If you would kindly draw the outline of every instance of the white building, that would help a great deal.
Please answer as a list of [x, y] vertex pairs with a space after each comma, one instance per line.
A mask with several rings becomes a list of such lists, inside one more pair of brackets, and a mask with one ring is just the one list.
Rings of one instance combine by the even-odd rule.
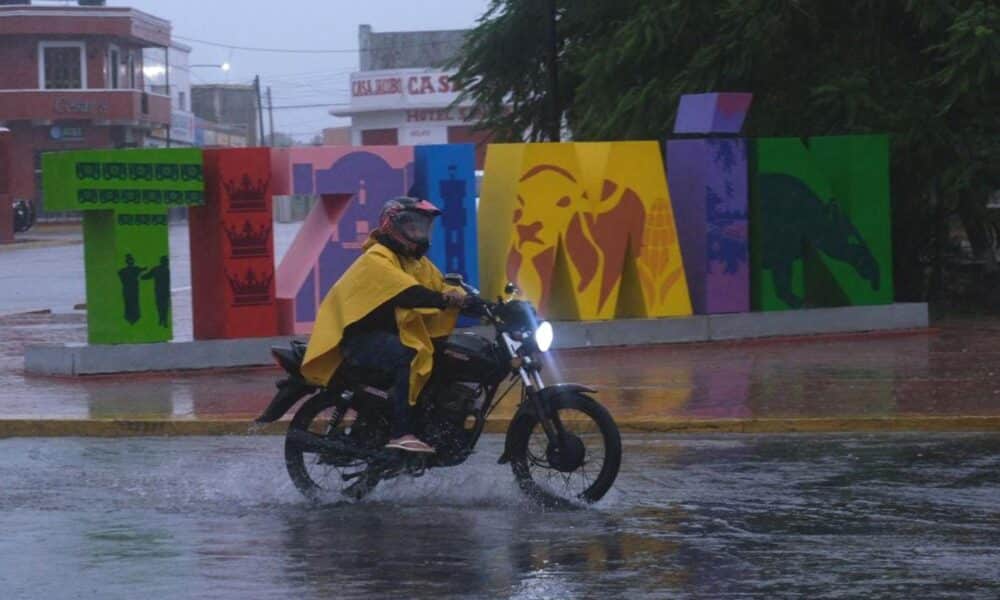
[[[183, 44], [173, 41], [165, 54], [161, 49], [144, 49], [144, 77], [147, 91], [171, 96], [171, 114], [170, 127], [154, 129], [146, 139], [145, 143], [146, 147], [174, 147], [193, 146], [195, 142], [195, 118], [191, 108], [191, 92], [189, 58], [191, 48]], [[166, 75], [169, 68], [169, 79]]]
[[351, 137], [353, 145], [374, 145], [378, 144], [401, 145], [436, 144], [471, 141], [471, 129], [468, 119], [473, 105], [467, 104], [451, 107], [459, 95], [451, 83], [451, 72], [431, 69], [401, 69], [357, 72], [351, 75], [350, 107], [330, 110], [332, 115], [352, 118]]
[[374, 33], [368, 24], [359, 27], [360, 70], [350, 76], [350, 105], [329, 110], [334, 116], [351, 118], [351, 141], [353, 145], [409, 145], [459, 143], [474, 143], [478, 145], [477, 162], [481, 169], [488, 133], [473, 130], [474, 120], [470, 118], [473, 108], [471, 102], [452, 106], [459, 95], [450, 78], [454, 72], [443, 69], [461, 49], [465, 33], [459, 30], [439, 31]]

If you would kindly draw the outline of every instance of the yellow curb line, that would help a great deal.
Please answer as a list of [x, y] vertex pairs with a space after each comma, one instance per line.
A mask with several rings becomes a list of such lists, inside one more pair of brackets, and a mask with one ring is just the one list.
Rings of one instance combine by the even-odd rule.
[[[729, 419], [725, 420], [683, 420], [659, 418], [628, 418], [617, 421], [623, 433], [666, 433], [675, 434], [738, 433], [751, 434], [774, 433], [835, 433], [890, 432], [1000, 432], [1000, 416], [970, 416], [936, 417], [905, 416], [901, 417]], [[283, 435], [287, 427], [287, 420], [258, 428], [246, 420], [178, 420], [0, 419], [0, 438], [21, 437], [116, 437], [161, 436], [270, 435]], [[486, 431], [490, 433], [503, 433], [509, 425], [510, 418], [496, 418], [487, 423]]]
[[37, 239], [0, 245], [0, 252], [12, 252], [20, 250], [36, 249], [80, 245], [84, 244], [82, 239], [62, 240], [55, 239], [51, 240]]

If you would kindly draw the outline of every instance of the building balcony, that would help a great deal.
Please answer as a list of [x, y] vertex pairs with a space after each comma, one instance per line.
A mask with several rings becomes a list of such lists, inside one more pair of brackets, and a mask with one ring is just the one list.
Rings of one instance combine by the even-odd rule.
[[171, 122], [171, 98], [167, 96], [130, 89], [81, 89], [77, 90], [0, 90], [0, 121], [13, 121], [26, 120], [38, 125], [46, 125], [65, 120], [90, 121], [93, 125], [104, 126], [115, 125], [150, 128], [164, 126]]

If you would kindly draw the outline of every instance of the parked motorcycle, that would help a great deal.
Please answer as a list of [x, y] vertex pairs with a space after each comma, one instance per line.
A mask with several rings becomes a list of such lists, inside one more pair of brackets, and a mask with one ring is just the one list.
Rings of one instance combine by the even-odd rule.
[[36, 219], [36, 215], [33, 204], [28, 200], [13, 200], [12, 205], [14, 220], [14, 233], [22, 233], [28, 231], [35, 223]]
[[[473, 452], [490, 415], [519, 382], [520, 402], [506, 432], [505, 448], [498, 463], [509, 463], [522, 492], [544, 504], [597, 501], [607, 493], [618, 475], [622, 453], [619, 429], [608, 411], [590, 395], [596, 390], [577, 384], [546, 385], [541, 376], [543, 355], [553, 344], [552, 324], [538, 319], [532, 303], [516, 299], [516, 288], [508, 283], [507, 298], [489, 303], [459, 276], [449, 275], [445, 280], [464, 289], [470, 297], [473, 311], [496, 330], [493, 340], [470, 332], [458, 332], [435, 344], [434, 370], [420, 397], [414, 416], [415, 434], [437, 449], [434, 454], [419, 454], [384, 448], [390, 433], [390, 399], [391, 373], [365, 370], [343, 363], [326, 388], [311, 385], [299, 374], [306, 345], [294, 341], [289, 348], [272, 348], [272, 355], [288, 376], [277, 383], [278, 393], [256, 422], [276, 422], [302, 398], [311, 395], [292, 417], [285, 439], [285, 464], [293, 483], [310, 499], [338, 490], [350, 499], [361, 499], [381, 481], [402, 475], [420, 476], [426, 469], [461, 465]], [[356, 415], [353, 421], [344, 420], [346, 415]]]

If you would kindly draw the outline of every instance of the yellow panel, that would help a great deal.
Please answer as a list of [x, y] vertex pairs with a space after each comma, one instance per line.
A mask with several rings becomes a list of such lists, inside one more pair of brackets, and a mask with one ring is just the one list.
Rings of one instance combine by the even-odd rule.
[[[565, 290], [553, 290], [554, 272], [559, 245], [574, 216], [585, 207], [586, 200], [582, 197], [574, 144], [547, 144], [526, 144], [516, 195], [517, 206], [513, 216], [513, 237], [508, 252], [509, 274], [517, 273], [514, 278], [527, 297], [535, 301], [543, 312], [547, 309], [551, 294], [571, 293]], [[569, 281], [576, 281], [570, 276]]]
[[607, 143], [523, 144], [490, 145], [479, 210], [480, 266], [484, 292], [497, 295], [507, 280], [512, 278], [543, 315], [557, 318], [592, 320], [629, 316], [648, 317], [692, 314], [660, 149], [656, 142], [619, 142]]
[[[656, 142], [620, 142], [613, 144], [614, 148], [610, 154], [606, 175], [609, 180], [622, 182], [637, 195], [644, 209], [640, 238], [641, 243], [636, 254], [635, 264], [643, 297], [641, 301], [648, 317], [680, 316], [693, 314], [668, 187], [659, 146]], [[626, 299], [626, 304], [634, 304], [640, 299]]]
[[501, 293], [507, 281], [506, 267], [508, 250], [514, 233], [512, 222], [516, 205], [517, 187], [525, 148], [525, 144], [489, 144], [487, 151], [484, 174], [481, 186], [477, 217], [479, 253], [480, 285], [485, 298], [494, 298]]

